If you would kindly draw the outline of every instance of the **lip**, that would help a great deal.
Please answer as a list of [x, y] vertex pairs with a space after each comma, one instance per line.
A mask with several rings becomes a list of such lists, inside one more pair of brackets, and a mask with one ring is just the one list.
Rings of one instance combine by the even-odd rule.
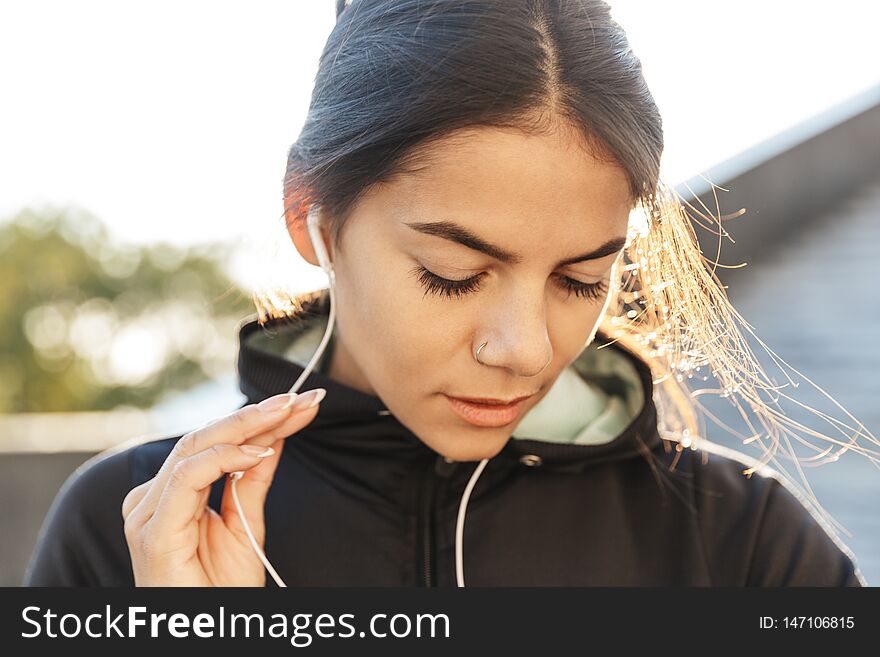
[[477, 403], [464, 399], [444, 395], [449, 402], [452, 409], [460, 418], [473, 425], [483, 427], [502, 427], [512, 423], [520, 416], [526, 400], [533, 396], [519, 398], [510, 404], [490, 405]]
[[530, 395], [514, 398], [510, 400], [506, 400], [494, 398], [474, 398], [452, 397], [452, 398], [467, 402], [471, 402], [477, 404], [507, 406], [511, 406], [522, 400], [527, 399], [534, 395]]

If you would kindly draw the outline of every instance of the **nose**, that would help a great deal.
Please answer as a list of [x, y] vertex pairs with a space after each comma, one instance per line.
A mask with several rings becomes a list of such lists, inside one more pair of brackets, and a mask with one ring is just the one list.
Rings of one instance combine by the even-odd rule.
[[489, 310], [491, 319], [488, 326], [484, 325], [479, 335], [487, 344], [480, 353], [480, 362], [488, 366], [502, 367], [508, 370], [513, 376], [526, 378], [540, 375], [552, 361], [552, 345], [548, 333], [545, 304], [542, 300], [529, 300], [521, 295], [515, 295], [506, 301], [497, 305], [494, 310]]

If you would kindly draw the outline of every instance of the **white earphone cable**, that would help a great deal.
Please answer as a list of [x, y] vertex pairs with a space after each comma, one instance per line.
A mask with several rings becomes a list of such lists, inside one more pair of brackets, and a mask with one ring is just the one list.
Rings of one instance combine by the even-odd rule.
[[[328, 322], [322, 339], [315, 353], [304, 370], [290, 389], [289, 393], [297, 392], [315, 366], [327, 346], [334, 325], [336, 304], [335, 299], [335, 273], [330, 262], [320, 233], [317, 215], [317, 210], [313, 207], [308, 214], [307, 225], [311, 239], [321, 265], [329, 277], [330, 308]], [[279, 587], [286, 587], [285, 583], [275, 570], [254, 537], [238, 497], [236, 483], [245, 473], [241, 471], [229, 474], [231, 491], [234, 503], [249, 540], [253, 549]]]
[[456, 525], [455, 549], [456, 571], [457, 587], [464, 587], [463, 556], [463, 535], [464, 523], [467, 505], [471, 492], [474, 487], [477, 480], [488, 462], [488, 459], [483, 459], [478, 465], [471, 477], [466, 487], [460, 502]]
[[270, 563], [255, 539], [247, 521], [239, 500], [236, 488], [236, 484], [238, 477], [231, 478], [231, 491], [234, 503], [252, 547], [261, 560], [265, 567], [279, 587], [286, 587], [286, 585]]

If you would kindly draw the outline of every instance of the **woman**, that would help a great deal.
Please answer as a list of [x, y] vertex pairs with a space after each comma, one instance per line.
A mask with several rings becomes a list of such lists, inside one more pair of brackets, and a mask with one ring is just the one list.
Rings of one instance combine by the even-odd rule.
[[783, 478], [705, 441], [684, 381], [704, 366], [720, 380], [725, 395], [742, 396], [773, 426], [772, 410], [758, 403], [754, 374], [718, 336], [737, 334], [723, 290], [703, 264], [686, 215], [658, 179], [663, 142], [660, 116], [623, 31], [598, 0], [358, 0], [337, 6], [338, 21], [323, 52], [307, 121], [290, 153], [284, 187], [286, 224], [292, 241], [308, 263], [321, 264], [305, 220], [319, 209], [323, 240], [334, 271], [338, 330], [299, 394], [285, 394], [305, 371], [331, 318], [328, 291], [298, 296], [287, 308], [258, 297], [259, 314], [240, 327], [239, 382], [249, 401], [240, 410], [187, 434], [117, 451], [90, 462], [67, 481], [50, 512], [25, 581], [33, 585], [456, 586], [686, 585], [691, 586], [865, 585], [852, 554], [822, 519], [807, 509]]

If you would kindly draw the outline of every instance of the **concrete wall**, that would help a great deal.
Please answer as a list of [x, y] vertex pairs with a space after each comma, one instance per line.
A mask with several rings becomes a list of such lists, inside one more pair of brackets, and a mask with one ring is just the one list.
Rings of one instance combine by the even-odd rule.
[[94, 455], [94, 452], [62, 452], [58, 453], [0, 453], [0, 499], [3, 503], [0, 507], [0, 546], [0, 586], [20, 586], [25, 569], [43, 520], [56, 494], [66, 478], [81, 464]]
[[[726, 265], [750, 264], [740, 269], [717, 269], [718, 278], [725, 284], [734, 285], [753, 265], [772, 257], [775, 245], [784, 241], [789, 233], [805, 231], [821, 217], [829, 215], [835, 206], [873, 181], [880, 170], [880, 86], [876, 86], [710, 169], [705, 175], [712, 183], [729, 191], [715, 190], [700, 176], [675, 186], [681, 197], [705, 214], [725, 216], [746, 208], [745, 215], [725, 221], [723, 225], [736, 243], [723, 237], [719, 262]], [[714, 260], [719, 239], [697, 225], [695, 229], [704, 255]], [[718, 225], [702, 220], [716, 230]]]

